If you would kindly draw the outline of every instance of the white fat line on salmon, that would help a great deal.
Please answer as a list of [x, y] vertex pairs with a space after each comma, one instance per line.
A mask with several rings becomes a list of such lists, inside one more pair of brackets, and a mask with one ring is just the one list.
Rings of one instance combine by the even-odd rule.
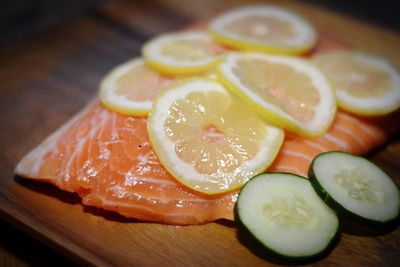
[[78, 164], [77, 163], [78, 154], [80, 154], [82, 153], [82, 149], [84, 145], [84, 142], [86, 138], [82, 138], [84, 139], [80, 139], [78, 143], [75, 146], [71, 153], [69, 153], [68, 160], [67, 160], [65, 165], [63, 168], [64, 175], [64, 180], [67, 181], [70, 179], [70, 170], [72, 163]]
[[[89, 140], [88, 149], [88, 157], [86, 158], [90, 159], [92, 155], [91, 150], [93, 143], [94, 138], [92, 138]], [[95, 120], [93, 117], [90, 121], [90, 127], [92, 128], [98, 126], [95, 124]]]
[[[91, 123], [91, 125], [98, 130], [94, 134], [92, 138], [90, 138], [88, 153], [88, 159], [91, 159], [92, 157], [92, 151], [93, 141], [97, 139], [95, 137], [97, 132], [97, 136], [101, 136], [103, 134], [104, 128], [106, 124], [108, 116], [107, 117], [108, 113], [106, 110], [101, 110], [100, 115], [99, 113], [100, 121], [101, 122], [94, 121], [92, 118]], [[100, 153], [100, 158], [103, 158], [104, 154], [104, 149], [105, 148], [101, 147], [100, 142], [96, 143], [98, 144]], [[105, 149], [108, 151], [109, 151], [106, 147]]]
[[385, 138], [384, 133], [381, 129], [373, 129], [373, 126], [367, 125], [361, 125], [363, 126], [362, 129], [367, 135], [371, 137], [371, 139], [375, 141], [376, 144], [379, 144], [383, 142]]
[[363, 122], [345, 113], [340, 113], [340, 117], [345, 120], [352, 124], [357, 125], [358, 131], [362, 131], [372, 138], [371, 139], [375, 141], [377, 143], [381, 143], [383, 139], [384, 138], [378, 138], [377, 136], [378, 132], [381, 137], [383, 135], [382, 130], [378, 129], [375, 129], [374, 131], [374, 127]]
[[43, 164], [45, 154], [47, 153], [47, 146], [54, 147], [59, 135], [63, 134], [62, 133], [62, 129], [60, 129], [50, 136], [43, 142], [33, 150], [26, 155], [18, 164], [16, 167], [15, 172], [18, 173], [23, 173], [24, 168], [25, 169], [30, 170], [30, 176], [34, 177], [39, 175], [40, 169]]
[[351, 139], [355, 141], [357, 143], [363, 148], [365, 149], [367, 146], [367, 144], [362, 142], [361, 142], [360, 138], [355, 138], [354, 135], [355, 133], [349, 129], [344, 127], [340, 125], [334, 125], [334, 129], [335, 129], [345, 134]]
[[302, 140], [303, 143], [308, 145], [316, 149], [320, 150], [320, 152], [326, 152], [327, 150], [328, 149], [321, 144], [316, 141], [305, 139]]
[[[160, 165], [160, 163], [158, 162], [152, 162], [149, 160], [148, 159], [148, 153], [143, 156], [139, 155], [136, 157], [133, 156], [128, 152], [132, 150], [134, 151], [139, 149], [138, 148], [136, 145], [134, 146], [123, 145], [122, 148], [124, 152], [126, 157], [132, 161], [138, 161], [140, 165], [141, 164], [145, 164]], [[142, 139], [143, 137], [139, 135], [138, 134], [136, 130], [134, 130], [127, 128], [125, 128], [123, 129], [131, 133], [133, 138], [133, 136], [139, 139]], [[141, 143], [145, 143], [141, 140], [140, 141]], [[146, 156], [147, 160], [144, 159]], [[126, 142], [126, 141], [127, 140], [123, 141]]]
[[[128, 149], [136, 149], [135, 147], [131, 148], [133, 147], [122, 146], [123, 152], [124, 150], [125, 155], [129, 160], [133, 162], [137, 162], [138, 165], [143, 167], [144, 166], [150, 167], [150, 165], [153, 166], [160, 166], [161, 164], [156, 158], [153, 160], [150, 158], [154, 158], [154, 157], [150, 151], [145, 154], [142, 155], [140, 154], [135, 157], [130, 155], [130, 153], [128, 153]], [[133, 170], [128, 170], [131, 171]]]
[[360, 130], [361, 130], [368, 135], [377, 143], [378, 143], [382, 142], [383, 138], [376, 137], [378, 133], [380, 137], [381, 136], [383, 135], [382, 130], [378, 129], [374, 129], [374, 126], [369, 125], [360, 120], [353, 117], [350, 117], [350, 115], [342, 113], [341, 116], [342, 118], [355, 125], [357, 125], [359, 131]]
[[[50, 151], [56, 154], [57, 150], [57, 141], [66, 131], [68, 129], [84, 115], [89, 111], [93, 103], [86, 105], [88, 106], [78, 113], [63, 125], [57, 129], [54, 133], [49, 136], [38, 146], [26, 155], [18, 164], [15, 169], [15, 173], [19, 174], [23, 174], [25, 169], [30, 171], [29, 177], [30, 176], [34, 177], [38, 176], [44, 160], [44, 156]], [[32, 167], [29, 166], [32, 165]]]
[[300, 152], [298, 152], [291, 150], [288, 149], [284, 149], [280, 152], [286, 155], [293, 156], [297, 157], [302, 158], [311, 162], [313, 158]]
[[[70, 175], [67, 169], [68, 164], [72, 157], [71, 156], [70, 146], [65, 146], [66, 150], [65, 152], [64, 150], [64, 155], [69, 155], [70, 157], [68, 161], [63, 160], [60, 169], [61, 170], [56, 178], [58, 184], [60, 188], [65, 189], [65, 185], [70, 183], [65, 183], [70, 180]], [[92, 102], [81, 112], [79, 113], [68, 122], [61, 128], [64, 128], [64, 126], [66, 130], [70, 128], [76, 123], [80, 120], [91, 110], [91, 106], [95, 104]], [[62, 134], [60, 134], [55, 141], [55, 145], [59, 138], [61, 138]]]
[[[112, 201], [105, 198], [99, 195], [100, 202], [101, 201], [104, 208], [110, 207], [113, 212], [115, 207], [126, 208], [131, 212], [128, 217], [138, 219], [148, 220], [149, 215], [157, 216], [161, 216], [163, 218], [170, 218], [168, 219], [163, 219], [163, 221], [168, 221], [176, 223], [179, 222], [184, 222], [185, 225], [189, 221], [193, 221], [193, 223], [198, 222], [203, 220], [196, 218], [196, 214], [193, 215], [193, 212], [188, 212], [190, 213], [184, 215], [180, 209], [177, 213], [169, 213], [167, 214], [153, 209], [149, 206], [145, 206], [143, 205], [137, 204], [133, 206], [129, 203], [124, 203]], [[133, 211], [137, 216], [132, 217], [131, 213]], [[116, 211], [123, 215], [124, 215], [124, 212], [120, 211]], [[88, 202], [87, 205], [91, 205]], [[210, 219], [211, 222], [214, 219]], [[178, 219], [173, 218], [179, 218]]]
[[125, 130], [132, 132], [134, 136], [138, 135], [136, 126], [131, 125], [137, 123], [135, 122], [140, 122], [144, 124], [148, 123], [147, 122], [146, 119], [135, 117], [128, 117], [123, 121], [123, 125], [120, 127], [123, 128]]
[[338, 119], [342, 119], [348, 122], [353, 125], [357, 125], [361, 123], [360, 120], [347, 114], [343, 112], [339, 112], [338, 111], [337, 116], [341, 118]]
[[[89, 131], [85, 136], [77, 136], [76, 144], [72, 152], [73, 153], [68, 153], [69, 157], [68, 161], [67, 162], [63, 167], [64, 179], [60, 180], [66, 183], [70, 177], [70, 169], [73, 163], [74, 163], [79, 166], [79, 156], [82, 155], [83, 148], [85, 147], [86, 142], [88, 142], [93, 139], [96, 134], [98, 130], [98, 126], [104, 124], [107, 119], [108, 118], [104, 116], [100, 116], [101, 121], [98, 123], [96, 127], [92, 127]], [[69, 150], [71, 146], [67, 146]], [[78, 135], [79, 131], [77, 131]]]
[[112, 140], [108, 141], [110, 140], [104, 141], [100, 141], [99, 144], [101, 143], [103, 145], [107, 145], [105, 146], [112, 144], [118, 144], [127, 142], [124, 140], [118, 139], [116, 140]]
[[116, 118], [116, 113], [112, 113], [112, 117], [111, 132], [111, 139], [114, 140], [119, 137], [118, 133], [117, 133], [115, 124]]
[[[159, 213], [152, 209], [148, 206], [139, 205], [139, 203], [135, 203], [135, 205], [131, 205], [134, 203], [130, 202], [133, 200], [122, 202], [120, 198], [118, 202], [108, 199], [101, 195], [97, 195], [94, 197], [101, 201], [102, 206], [105, 208], [105, 207], [109, 207], [113, 208], [112, 210], [117, 207], [122, 207], [130, 209], [137, 209], [139, 208], [144, 209], [153, 213]], [[84, 198], [82, 202], [86, 205], [90, 205], [90, 201]], [[137, 193], [135, 197], [138, 201], [142, 199], [142, 197], [138, 194]], [[126, 196], [122, 196], [120, 197], [124, 197]], [[93, 198], [93, 197], [94, 196], [90, 197]]]
[[329, 133], [328, 133], [323, 136], [322, 137], [322, 138], [327, 140], [339, 146], [342, 150], [347, 152], [351, 152], [351, 149], [348, 143], [342, 140], [341, 140]]
[[[138, 159], [134, 157], [135, 156], [130, 155], [129, 151], [132, 150], [136, 150], [137, 148], [132, 146], [126, 145], [122, 145], [122, 149], [126, 157], [127, 158], [132, 162], [136, 161]], [[125, 139], [124, 141], [126, 143], [127, 143]]]
[[121, 129], [125, 131], [130, 133], [133, 136], [138, 136], [137, 128], [128, 127], [126, 126], [122, 126], [124, 127], [120, 127], [116, 129]]
[[[66, 170], [66, 166], [67, 162], [66, 160], [62, 160], [62, 165], [61, 163], [60, 171], [58, 174], [57, 178], [56, 178], [58, 185], [60, 188], [64, 188], [64, 180], [66, 180], [68, 181], [70, 177], [68, 172]], [[71, 154], [71, 150], [69, 146], [66, 146], [65, 150], [63, 154], [65, 155], [69, 155]]]
[[292, 166], [289, 166], [280, 164], [270, 169], [274, 172], [288, 172], [298, 174], [302, 174], [303, 172]]
[[132, 172], [128, 171], [124, 176], [125, 180], [124, 181], [124, 185], [127, 186], [132, 187], [138, 184], [149, 184], [149, 183], [163, 186], [164, 187], [171, 187], [175, 188], [177, 185], [177, 183], [172, 181], [159, 179], [150, 177], [141, 177], [135, 176]]
[[[114, 185], [108, 189], [109, 191], [116, 194], [115, 196], [121, 200], [121, 198], [140, 201], [141, 200], [149, 202], [153, 205], [160, 204], [169, 204], [173, 202], [188, 205], [192, 203], [200, 204], [204, 206], [208, 206], [213, 203], [216, 204], [225, 201], [225, 198], [210, 199], [196, 198], [196, 196], [189, 192], [185, 192], [183, 193], [175, 199], [168, 198], [164, 197], [162, 198], [158, 198], [154, 197], [154, 193], [150, 198], [143, 195], [139, 193], [135, 192], [128, 191], [119, 185]], [[158, 190], [156, 187], [154, 190]], [[102, 195], [100, 197], [104, 199]], [[119, 201], [114, 203], [120, 203]], [[129, 204], [126, 205], [129, 206]]]
[[153, 165], [161, 165], [160, 162], [159, 162], [155, 160], [151, 160], [150, 158], [152, 155], [151, 156], [149, 151], [147, 154], [143, 155], [138, 155], [137, 158], [138, 162], [139, 160], [138, 164], [141, 165], [148, 165], [146, 164]]

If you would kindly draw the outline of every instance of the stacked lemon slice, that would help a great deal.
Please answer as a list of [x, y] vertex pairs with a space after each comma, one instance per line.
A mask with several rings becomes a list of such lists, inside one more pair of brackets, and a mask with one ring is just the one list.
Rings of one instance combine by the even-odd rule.
[[236, 49], [258, 51], [270, 53], [297, 54], [307, 51], [313, 46], [316, 40], [316, 34], [313, 28], [309, 22], [300, 16], [288, 10], [276, 6], [266, 5], [257, 5], [236, 9], [228, 12], [223, 15], [216, 18], [210, 24], [210, 32], [214, 39], [222, 44]]
[[356, 114], [368, 116], [384, 115], [392, 112], [400, 107], [400, 77], [399, 73], [391, 63], [384, 59], [364, 53], [349, 51], [337, 51], [333, 52], [315, 55], [312, 60], [326, 75], [333, 85], [336, 91], [338, 106], [343, 109]]
[[268, 167], [278, 152], [283, 140], [283, 130], [268, 124], [258, 117], [255, 111], [230, 94], [221, 83], [205, 78], [193, 78], [173, 84], [163, 91], [156, 99], [148, 121], [149, 138], [163, 166], [181, 182], [193, 189], [210, 194], [228, 191], [240, 187], [250, 178]]
[[159, 90], [176, 79], [166, 76], [160, 74], [148, 67], [144, 60], [141, 58], [137, 58], [118, 66], [111, 71], [102, 81], [100, 85], [100, 96], [103, 104], [110, 109], [117, 112], [128, 115], [132, 115], [143, 116], [147, 115], [152, 105], [152, 101]]
[[160, 72], [174, 75], [179, 74], [195, 74], [206, 70], [211, 67], [220, 54], [226, 49], [214, 42], [208, 34], [204, 32], [186, 32], [182, 33], [165, 34], [155, 38], [146, 44], [143, 49], [143, 54], [148, 64]]
[[334, 117], [336, 106], [334, 94], [329, 84], [322, 73], [312, 64], [304, 59], [289, 57], [268, 55], [257, 53], [229, 53], [218, 68], [219, 77], [224, 84], [256, 110], [267, 120], [281, 127], [303, 135], [313, 136], [322, 134], [327, 130]]
[[270, 5], [259, 5], [236, 9], [220, 15], [210, 22], [208, 32], [186, 32], [165, 34], [150, 40], [143, 47], [143, 58], [138, 58], [117, 67], [107, 75], [101, 84], [100, 96], [103, 104], [111, 110], [132, 116], [148, 116], [148, 131], [151, 143], [161, 163], [178, 181], [195, 190], [208, 194], [215, 194], [239, 188], [250, 178], [268, 168], [279, 151], [285, 130], [304, 136], [317, 136], [326, 132], [335, 116], [337, 99], [339, 107], [358, 114], [369, 115], [379, 115], [394, 111], [400, 106], [400, 79], [397, 70], [387, 62], [367, 55], [350, 52], [340, 52], [318, 55], [310, 60], [300, 56], [314, 47], [317, 37], [315, 30], [307, 20], [288, 10]]

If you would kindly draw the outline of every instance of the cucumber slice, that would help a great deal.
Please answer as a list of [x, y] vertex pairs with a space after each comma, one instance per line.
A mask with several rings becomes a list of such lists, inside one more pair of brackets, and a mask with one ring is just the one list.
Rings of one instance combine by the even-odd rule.
[[394, 181], [384, 172], [373, 163], [366, 159], [361, 157], [355, 156], [342, 152], [326, 152], [316, 157], [312, 162], [309, 171], [309, 175], [310, 181], [317, 193], [327, 204], [343, 215], [360, 223], [372, 226], [382, 226], [390, 224], [394, 222], [399, 218], [400, 208], [400, 197], [399, 190]]
[[307, 179], [296, 175], [285, 173], [265, 173], [254, 177], [247, 182], [240, 192], [236, 206], [236, 213], [239, 229], [245, 230], [254, 239], [265, 248], [270, 255], [277, 256], [277, 260], [286, 260], [291, 261], [304, 260], [317, 257], [327, 250], [333, 242], [338, 233], [339, 223], [336, 213], [325, 204], [318, 196]]

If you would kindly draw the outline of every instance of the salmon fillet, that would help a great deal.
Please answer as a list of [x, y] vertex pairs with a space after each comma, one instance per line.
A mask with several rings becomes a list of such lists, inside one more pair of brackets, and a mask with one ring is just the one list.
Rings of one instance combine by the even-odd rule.
[[64, 190], [78, 193], [82, 198], [83, 204], [115, 211], [128, 217], [156, 222], [175, 224], [198, 224], [223, 218], [233, 219], [232, 212], [237, 193], [233, 193], [216, 196], [203, 195], [193, 191], [178, 183], [162, 166], [157, 159], [150, 145], [147, 133], [147, 119], [121, 115], [106, 109], [96, 100], [69, 122], [49, 137], [40, 145], [25, 156], [17, 166], [15, 171], [18, 175], [35, 179], [53, 184]]
[[[113, 211], [125, 216], [148, 221], [179, 225], [199, 224], [221, 219], [234, 220], [233, 211], [238, 191], [211, 196], [196, 192], [180, 184], [162, 167], [150, 145], [146, 128], [147, 119], [123, 115], [107, 110], [96, 99], [77, 115], [24, 157], [16, 166], [15, 173], [20, 176], [50, 183], [64, 190], [77, 193], [81, 196], [83, 205], [94, 206]], [[318, 153], [334, 150], [346, 151], [355, 154], [363, 154], [375, 147], [384, 143], [388, 136], [398, 125], [385, 122], [397, 116], [394, 121], [398, 121], [398, 113], [387, 118], [371, 119], [360, 118], [338, 110], [334, 123], [327, 133], [318, 138], [308, 139], [287, 133], [282, 148], [269, 171], [290, 172], [305, 176], [311, 161]], [[347, 47], [324, 34], [313, 52], [347, 48]]]
[[343, 151], [357, 155], [361, 155], [365, 154], [373, 148], [383, 144], [387, 140], [390, 135], [398, 129], [398, 125], [389, 122], [392, 121], [399, 121], [400, 117], [398, 112], [387, 117], [376, 119], [369, 119], [357, 117], [339, 110], [336, 115], [335, 120], [328, 132], [321, 136], [313, 139], [303, 138], [287, 132], [285, 134], [285, 140], [279, 153], [268, 170], [272, 172], [288, 172], [307, 177], [308, 169], [313, 158], [321, 153], [329, 151]]

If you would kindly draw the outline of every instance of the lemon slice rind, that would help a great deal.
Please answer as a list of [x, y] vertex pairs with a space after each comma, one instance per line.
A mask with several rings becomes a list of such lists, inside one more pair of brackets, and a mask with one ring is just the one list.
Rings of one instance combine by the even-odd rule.
[[[323, 61], [325, 56], [335, 56], [337, 55], [350, 58], [348, 60], [356, 60], [363, 65], [367, 65], [375, 67], [390, 77], [392, 87], [383, 95], [379, 97], [374, 96], [372, 97], [357, 97], [348, 93], [344, 88], [337, 88], [336, 91], [337, 102], [339, 107], [347, 111], [358, 115], [367, 116], [377, 116], [386, 115], [400, 108], [400, 74], [394, 66], [385, 59], [362, 52], [354, 51], [337, 51], [324, 54], [318, 54], [313, 57], [313, 61], [318, 65], [324, 63], [319, 63], [319, 59]], [[331, 82], [335, 88], [335, 81], [328, 72], [325, 71], [326, 76], [331, 79]], [[324, 69], [322, 66], [321, 69], [324, 73]], [[336, 68], [340, 68], [339, 64]]]
[[[222, 83], [226, 85], [231, 91], [240, 97], [259, 112], [266, 120], [278, 126], [307, 137], [319, 136], [326, 132], [333, 121], [336, 110], [336, 105], [335, 96], [330, 84], [326, 78], [313, 64], [306, 60], [299, 58], [285, 56], [269, 55], [258, 53], [253, 53], [249, 52], [243, 53], [238, 53], [232, 52], [226, 54], [223, 61], [222, 60], [217, 69], [218, 76]], [[233, 73], [233, 69], [239, 59], [262, 60], [278, 63], [286, 64], [300, 72], [308, 74], [316, 88], [319, 88], [320, 98], [320, 102], [315, 108], [315, 118], [310, 122], [300, 122], [279, 107], [265, 101], [258, 95], [241, 82], [240, 78]]]
[[211, 37], [206, 32], [184, 32], [180, 33], [170, 33], [161, 35], [151, 40], [143, 46], [142, 53], [147, 63], [159, 72], [167, 74], [186, 75], [198, 73], [206, 70], [212, 66], [218, 56], [214, 55], [199, 59], [178, 60], [163, 54], [162, 48], [167, 44], [171, 42], [180, 40], [185, 41], [212, 41]]
[[[261, 52], [283, 54], [292, 54], [292, 55], [304, 53], [314, 46], [316, 39], [316, 33], [312, 25], [304, 18], [286, 9], [271, 5], [254, 5], [229, 11], [219, 16], [212, 21], [209, 26], [209, 31], [212, 37], [218, 42], [224, 45], [241, 50], [249, 50]], [[268, 42], [259, 40], [256, 38], [247, 36], [243, 36], [234, 32], [225, 30], [226, 25], [236, 20], [245, 18], [253, 15], [260, 16], [268, 16], [277, 17], [290, 23], [294, 30], [297, 38], [293, 38], [283, 43]]]
[[116, 94], [115, 92], [117, 80], [124, 74], [129, 70], [145, 64], [145, 61], [141, 58], [136, 58], [120, 65], [111, 70], [103, 79], [100, 84], [100, 98], [104, 106], [111, 110], [127, 115], [132, 115], [143, 116], [147, 115], [150, 110], [153, 102], [149, 100], [145, 101], [133, 101], [128, 99], [124, 96]]

